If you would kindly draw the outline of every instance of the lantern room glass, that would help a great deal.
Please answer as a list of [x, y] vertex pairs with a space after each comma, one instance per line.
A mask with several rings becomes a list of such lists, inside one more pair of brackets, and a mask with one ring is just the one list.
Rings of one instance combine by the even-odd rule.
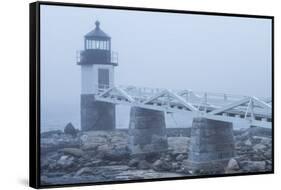
[[86, 42], [86, 47], [87, 51], [89, 49], [96, 49], [105, 50], [109, 50], [109, 41], [107, 40], [91, 40], [87, 39]]

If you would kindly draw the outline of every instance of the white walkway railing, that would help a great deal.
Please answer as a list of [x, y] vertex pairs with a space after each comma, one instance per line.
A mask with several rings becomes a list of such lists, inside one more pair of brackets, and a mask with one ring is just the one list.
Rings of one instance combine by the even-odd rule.
[[200, 116], [212, 119], [231, 122], [236, 121], [246, 121], [253, 125], [267, 127], [271, 127], [272, 123], [272, 107], [270, 98], [261, 98], [228, 94], [212, 93], [197, 93], [190, 90], [173, 90], [153, 88], [149, 88], [130, 86], [115, 86], [110, 88], [105, 85], [102, 89], [100, 85], [95, 96], [96, 100], [99, 101], [140, 107], [143, 108], [168, 112], [187, 112], [196, 116]]

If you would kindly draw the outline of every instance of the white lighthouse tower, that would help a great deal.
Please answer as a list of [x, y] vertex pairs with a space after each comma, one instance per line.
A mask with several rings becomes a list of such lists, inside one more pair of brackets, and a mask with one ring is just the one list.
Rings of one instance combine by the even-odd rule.
[[100, 89], [109, 88], [114, 86], [114, 67], [118, 65], [117, 58], [117, 54], [111, 52], [111, 38], [104, 32], [100, 28], [100, 22], [96, 20], [95, 25], [96, 25], [95, 29], [91, 31], [84, 36], [84, 50], [80, 54], [78, 59], [77, 64], [81, 66], [81, 129], [85, 131], [90, 130], [109, 130], [115, 128], [115, 105], [110, 103], [100, 102], [95, 101], [95, 94], [97, 94]]

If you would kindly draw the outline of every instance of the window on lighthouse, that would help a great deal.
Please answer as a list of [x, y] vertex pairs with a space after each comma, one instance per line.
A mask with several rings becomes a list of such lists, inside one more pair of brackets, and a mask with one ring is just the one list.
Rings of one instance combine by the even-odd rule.
[[86, 40], [86, 49], [96, 49], [105, 50], [109, 50], [109, 43], [108, 41], [94, 40]]
[[89, 41], [89, 49], [93, 48], [92, 47], [92, 41]]
[[96, 49], [100, 49], [100, 41], [96, 41]]
[[99, 45], [100, 45], [99, 49], [103, 49], [103, 41], [100, 41]]

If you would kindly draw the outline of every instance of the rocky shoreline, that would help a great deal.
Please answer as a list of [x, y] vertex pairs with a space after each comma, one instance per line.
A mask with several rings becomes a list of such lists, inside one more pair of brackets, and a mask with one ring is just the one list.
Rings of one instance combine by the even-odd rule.
[[[155, 154], [131, 156], [129, 146], [129, 138], [127, 130], [101, 131], [82, 132], [77, 130], [70, 124], [67, 124], [64, 131], [52, 131], [41, 133], [41, 181], [42, 185], [48, 185], [98, 182], [161, 178], [213, 174], [208, 171], [191, 171], [188, 167], [188, 151], [190, 143], [190, 137], [185, 133], [182, 135], [168, 136], [168, 151], [159, 154]], [[223, 174], [253, 172], [263, 172], [272, 170], [272, 145], [271, 130], [267, 129], [254, 127], [255, 128], [243, 129], [234, 131], [235, 141], [236, 156], [228, 161], [228, 163], [223, 172], [218, 174]]]

